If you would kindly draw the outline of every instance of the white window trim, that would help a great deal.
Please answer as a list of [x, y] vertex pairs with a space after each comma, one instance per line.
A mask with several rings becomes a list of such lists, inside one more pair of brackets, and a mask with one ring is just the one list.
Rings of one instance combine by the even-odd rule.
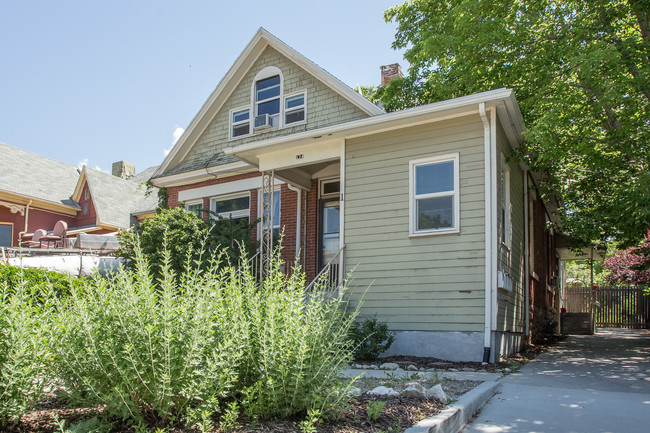
[[[183, 204], [185, 209], [189, 211], [190, 211], [189, 207], [192, 206], [197, 205], [201, 205], [199, 206], [203, 207], [203, 200], [201, 199], [196, 199], [198, 200], [193, 200], [184, 202]], [[202, 216], [199, 216], [199, 218], [202, 218]]]
[[[253, 116], [251, 114], [251, 106], [242, 106], [229, 110], [229, 140], [235, 140], [247, 137], [253, 135], [253, 125], [252, 120]], [[233, 136], [233, 130], [236, 125], [244, 124], [246, 121], [236, 122], [238, 123], [233, 122], [233, 113], [244, 110], [249, 110], [249, 117], [248, 121], [249, 125], [249, 133], [247, 134], [237, 136]]]
[[[453, 153], [444, 155], [430, 157], [409, 161], [409, 237], [415, 237], [459, 233], [460, 231], [460, 198], [459, 153]], [[454, 161], [454, 188], [453, 192], [454, 216], [454, 226], [450, 228], [422, 230], [416, 231], [416, 205], [415, 182], [415, 166], [443, 162]], [[428, 194], [417, 198], [432, 198], [452, 195], [448, 192]]]
[[[209, 216], [214, 219], [220, 216], [224, 218], [228, 218], [232, 217], [234, 219], [243, 218], [245, 217], [250, 219], [250, 194], [250, 191], [240, 192], [224, 195], [210, 197], [210, 210], [215, 213]], [[248, 197], [249, 201], [249, 205], [247, 209], [233, 212], [225, 212], [217, 213], [215, 207], [215, 202], [219, 201], [240, 198], [242, 197]]]
[[[284, 127], [291, 127], [303, 124], [307, 122], [307, 91], [308, 90], [304, 89], [299, 91], [294, 92], [285, 95], [282, 101], [281, 108], [281, 113], [284, 124]], [[301, 93], [303, 96], [303, 105], [298, 107], [295, 107], [289, 110], [285, 110], [286, 100], [294, 96], [300, 95]], [[301, 121], [289, 123], [286, 123], [286, 114], [295, 111], [300, 110], [301, 106], [304, 112], [304, 119]]]
[[[256, 88], [257, 82], [278, 75], [280, 78], [280, 84], [279, 100], [280, 110], [278, 114], [278, 123], [277, 127], [270, 128], [270, 130], [282, 129], [284, 125], [284, 112], [283, 108], [284, 100], [284, 77], [282, 72], [278, 67], [272, 66], [267, 66], [258, 72], [255, 76], [251, 85], [250, 99], [251, 115], [250, 117], [251, 121], [251, 135], [255, 134], [254, 129], [254, 119], [257, 115], [257, 106], [259, 102], [263, 102], [267, 100], [260, 101], [256, 101]], [[261, 133], [269, 131], [269, 128], [258, 132]], [[268, 98], [272, 100], [276, 98]]]

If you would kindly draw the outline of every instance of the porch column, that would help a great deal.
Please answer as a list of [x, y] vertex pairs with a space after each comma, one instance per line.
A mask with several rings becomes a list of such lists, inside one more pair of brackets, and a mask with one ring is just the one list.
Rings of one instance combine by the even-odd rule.
[[273, 252], [273, 234], [274, 182], [274, 170], [262, 172], [261, 225], [260, 250], [260, 275], [262, 280], [269, 274]]

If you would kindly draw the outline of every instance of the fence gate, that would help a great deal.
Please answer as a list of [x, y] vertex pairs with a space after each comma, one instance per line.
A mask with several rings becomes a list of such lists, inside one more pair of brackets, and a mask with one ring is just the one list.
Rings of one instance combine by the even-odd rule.
[[610, 287], [604, 286], [592, 291], [591, 287], [570, 287], [566, 289], [563, 304], [567, 313], [590, 313], [592, 299], [596, 301], [595, 316], [596, 327], [611, 327], [641, 329], [650, 329], [650, 295], [644, 295], [644, 289], [639, 287]]

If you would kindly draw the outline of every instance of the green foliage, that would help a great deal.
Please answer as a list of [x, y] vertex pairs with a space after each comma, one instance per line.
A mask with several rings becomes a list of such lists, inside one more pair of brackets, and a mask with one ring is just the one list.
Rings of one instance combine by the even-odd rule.
[[39, 268], [21, 268], [2, 263], [0, 263], [0, 285], [4, 283], [7, 284], [7, 290], [12, 294], [18, 287], [23, 287], [33, 301], [43, 303], [53, 293], [62, 296], [69, 294], [72, 287], [83, 287], [85, 283], [84, 279], [73, 278], [60, 273]]
[[129, 259], [128, 267], [133, 270], [135, 254], [138, 245], [151, 267], [156, 280], [161, 276], [161, 267], [165, 250], [169, 252], [170, 266], [174, 274], [180, 277], [187, 266], [207, 266], [210, 262], [201, 258], [204, 253], [213, 254], [218, 251], [225, 251], [227, 260], [222, 261], [234, 263], [239, 259], [240, 244], [248, 256], [254, 252], [256, 245], [251, 239], [251, 231], [256, 225], [243, 220], [238, 221], [231, 219], [210, 219], [208, 223], [197, 217], [196, 214], [181, 207], [170, 209], [159, 209], [154, 217], [142, 221], [135, 229], [120, 232], [120, 243], [119, 256]]
[[21, 415], [27, 412], [42, 394], [43, 378], [43, 364], [47, 354], [38, 338], [37, 333], [40, 327], [38, 308], [31, 303], [27, 292], [25, 283], [21, 281], [10, 289], [6, 282], [0, 282], [0, 353], [0, 425], [2, 429], [18, 421]]
[[354, 355], [355, 359], [364, 360], [376, 359], [379, 355], [387, 350], [392, 344], [394, 340], [394, 333], [388, 331], [388, 327], [386, 322], [379, 322], [376, 317], [365, 319], [362, 323], [355, 322], [351, 330], [351, 338], [353, 341], [355, 349]]
[[351, 348], [347, 337], [356, 313], [346, 314], [343, 294], [334, 297], [317, 294], [305, 300], [305, 276], [298, 268], [291, 276], [283, 275], [279, 258], [275, 256], [272, 269], [261, 288], [248, 268], [220, 266], [222, 254], [208, 266], [193, 266], [184, 270], [181, 278], [175, 278], [169, 253], [164, 254], [158, 282], [154, 282], [144, 255], [136, 248], [134, 271], [121, 270], [111, 278], [90, 281], [87, 290], [72, 289], [69, 297], [55, 300], [57, 314], [52, 315], [47, 338], [52, 355], [51, 373], [60, 380], [71, 404], [77, 407], [104, 406], [103, 414], [108, 417], [130, 420], [134, 426], [172, 426], [181, 422], [207, 429], [212, 427], [211, 416], [220, 416], [223, 430], [233, 428], [240, 411], [253, 419], [314, 413], [336, 413], [349, 385], [338, 382], [340, 370], [350, 361]]
[[[578, 284], [584, 286], [589, 286], [591, 281], [591, 268], [588, 260], [584, 260], [580, 261], [572, 261], [566, 262], [566, 269], [567, 283], [572, 284]], [[594, 284], [598, 285], [602, 285], [606, 284], [606, 277], [608, 272], [604, 267], [602, 262], [594, 261], [593, 265], [594, 269]]]
[[627, 245], [638, 244], [650, 226], [650, 208], [647, 201], [650, 194], [650, 32], [648, 0], [534, 0], [523, 2], [504, 2], [500, 0], [419, 0], [405, 3], [386, 10], [385, 18], [398, 24], [394, 48], [406, 48], [405, 57], [410, 64], [408, 76], [391, 82], [376, 92], [384, 107], [390, 111], [503, 87], [514, 89], [528, 129], [521, 157], [535, 170], [549, 174], [541, 186], [546, 195], [558, 194], [563, 200], [562, 223], [573, 235], [586, 241], [616, 239]]
[[369, 420], [376, 421], [380, 417], [386, 405], [385, 401], [376, 400], [368, 401], [366, 410]]

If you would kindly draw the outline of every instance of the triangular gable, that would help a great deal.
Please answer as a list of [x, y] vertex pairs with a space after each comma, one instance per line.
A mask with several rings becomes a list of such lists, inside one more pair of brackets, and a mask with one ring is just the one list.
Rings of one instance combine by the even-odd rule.
[[261, 27], [227, 73], [222, 79], [156, 172], [153, 177], [159, 177], [183, 162], [209, 126], [215, 117], [222, 109], [242, 80], [263, 54], [270, 47], [304, 70], [347, 103], [352, 105], [366, 116], [372, 116], [385, 113], [384, 111], [372, 103], [324, 70], [262, 28]]

